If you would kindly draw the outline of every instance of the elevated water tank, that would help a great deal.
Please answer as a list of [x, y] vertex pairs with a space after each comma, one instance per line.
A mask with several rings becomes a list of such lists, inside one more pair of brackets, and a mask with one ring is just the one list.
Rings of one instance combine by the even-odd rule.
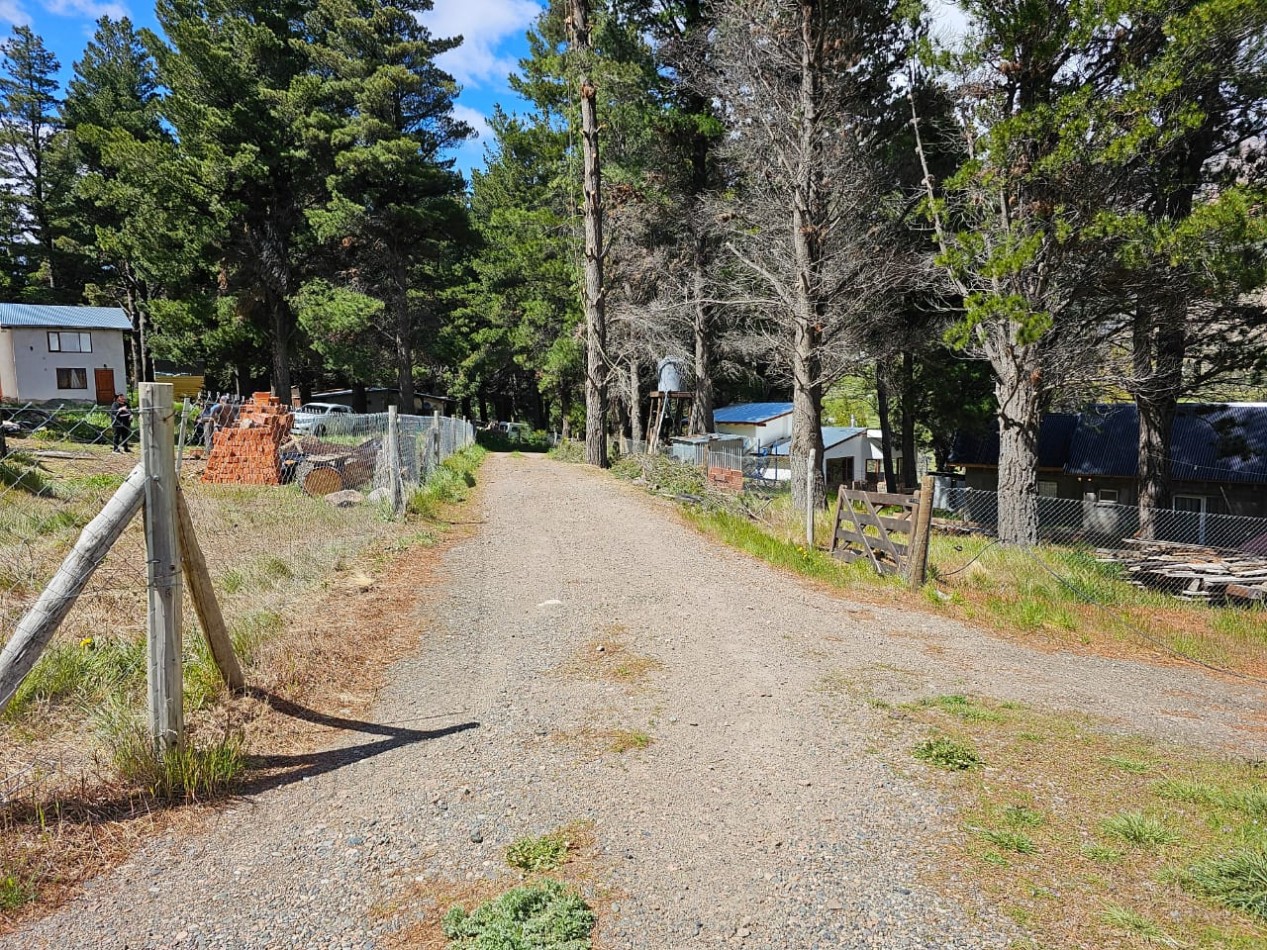
[[659, 362], [657, 368], [659, 382], [657, 387], [659, 392], [683, 392], [683, 384], [685, 360], [679, 357], [666, 357]]

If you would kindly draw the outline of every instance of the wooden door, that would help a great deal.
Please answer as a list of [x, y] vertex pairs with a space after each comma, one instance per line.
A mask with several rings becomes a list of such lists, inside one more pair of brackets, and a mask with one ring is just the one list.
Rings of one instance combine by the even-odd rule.
[[117, 392], [115, 388], [115, 377], [113, 369], [106, 368], [95, 370], [95, 380], [96, 402], [101, 405], [107, 405], [112, 403]]

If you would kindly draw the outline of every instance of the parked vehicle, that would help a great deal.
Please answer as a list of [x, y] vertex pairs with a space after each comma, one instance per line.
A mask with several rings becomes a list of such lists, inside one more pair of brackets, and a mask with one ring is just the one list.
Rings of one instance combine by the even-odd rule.
[[293, 431], [300, 434], [309, 434], [320, 438], [339, 426], [340, 421], [349, 419], [355, 414], [351, 407], [339, 404], [321, 403], [308, 403], [295, 410], [294, 415]]
[[524, 440], [532, 435], [532, 428], [526, 423], [518, 422], [498, 422], [496, 430], [504, 434], [510, 439], [514, 441]]

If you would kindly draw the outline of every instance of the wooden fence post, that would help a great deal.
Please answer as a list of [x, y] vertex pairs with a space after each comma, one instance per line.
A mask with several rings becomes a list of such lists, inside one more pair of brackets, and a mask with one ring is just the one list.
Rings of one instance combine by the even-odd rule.
[[192, 519], [183, 492], [177, 490], [177, 512], [179, 524], [181, 559], [194, 607], [214, 660], [225, 684], [233, 692], [241, 692], [245, 687], [244, 676], [235, 654], [230, 636], [216, 597], [210, 575], [196, 535]]
[[815, 536], [815, 516], [816, 512], [815, 495], [815, 472], [816, 450], [810, 449], [806, 469], [806, 486], [805, 515], [806, 545], [807, 549], [812, 550], [814, 546]]
[[35, 603], [22, 618], [0, 654], [0, 711], [6, 706], [36, 662], [96, 569], [142, 505], [144, 494], [144, 471], [138, 464], [102, 510], [83, 530], [71, 551]]
[[400, 517], [404, 510], [403, 483], [400, 461], [398, 412], [397, 406], [388, 406], [387, 429], [385, 440], [385, 451], [387, 455], [389, 482], [388, 490], [391, 507], [395, 517]]
[[145, 503], [144, 520], [147, 555], [148, 616], [148, 646], [147, 651], [149, 724], [158, 754], [183, 747], [182, 612], [182, 584], [177, 507], [177, 485], [175, 466], [174, 396], [172, 384], [142, 383], [140, 387], [141, 442], [145, 480]]
[[919, 503], [915, 519], [915, 527], [908, 555], [908, 581], [912, 587], [920, 588], [926, 582], [930, 535], [934, 501], [934, 480], [932, 475], [926, 475], [922, 478], [919, 499]]

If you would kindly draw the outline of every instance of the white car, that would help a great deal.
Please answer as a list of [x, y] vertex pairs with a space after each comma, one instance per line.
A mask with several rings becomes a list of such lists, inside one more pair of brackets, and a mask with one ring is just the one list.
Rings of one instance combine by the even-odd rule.
[[344, 405], [324, 403], [307, 403], [294, 411], [293, 431], [300, 434], [310, 434], [316, 437], [321, 437], [335, 429], [344, 428], [339, 424], [354, 415], [352, 408]]

